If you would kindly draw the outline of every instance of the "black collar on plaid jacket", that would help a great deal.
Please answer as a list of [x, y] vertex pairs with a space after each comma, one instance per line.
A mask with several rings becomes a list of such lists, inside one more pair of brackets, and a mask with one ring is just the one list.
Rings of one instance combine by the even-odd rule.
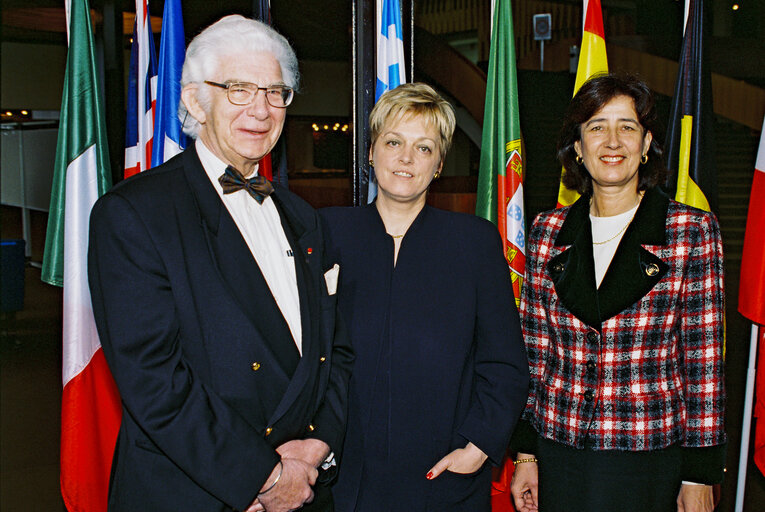
[[590, 196], [583, 196], [572, 205], [555, 240], [555, 246], [571, 246], [549, 260], [547, 270], [554, 284], [559, 299], [570, 312], [589, 326], [600, 329], [601, 323], [634, 304], [650, 291], [668, 270], [669, 266], [655, 255], [641, 246], [646, 245], [660, 246], [667, 245], [665, 224], [670, 199], [658, 189], [647, 190], [632, 222], [625, 232], [599, 289], [595, 285], [595, 278], [591, 224], [589, 218]]

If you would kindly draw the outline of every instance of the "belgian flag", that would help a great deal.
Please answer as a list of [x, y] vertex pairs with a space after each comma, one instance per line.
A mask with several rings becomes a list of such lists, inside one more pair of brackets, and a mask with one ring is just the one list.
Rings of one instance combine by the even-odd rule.
[[707, 62], [704, 40], [706, 19], [702, 0], [687, 0], [685, 30], [674, 96], [670, 112], [666, 142], [666, 163], [670, 172], [666, 184], [667, 190], [679, 202], [717, 213], [717, 185], [715, 151], [714, 118], [712, 98], [711, 75]]

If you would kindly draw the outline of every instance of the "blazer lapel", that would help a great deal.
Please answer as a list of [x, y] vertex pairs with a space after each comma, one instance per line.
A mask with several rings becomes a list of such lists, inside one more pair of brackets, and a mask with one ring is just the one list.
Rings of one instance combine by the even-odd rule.
[[200, 213], [202, 226], [210, 253], [221, 279], [251, 324], [260, 334], [264, 344], [288, 376], [293, 372], [299, 355], [293, 342], [290, 330], [272, 294], [264, 277], [235, 222], [219, 197], [203, 168], [195, 150], [191, 148], [184, 153], [186, 159], [184, 167], [187, 179], [194, 194]]
[[599, 301], [601, 312], [601, 321], [607, 320], [636, 303], [644, 296], [659, 282], [669, 269], [668, 265], [654, 254], [644, 248], [643, 245], [666, 246], [666, 221], [669, 202], [669, 198], [657, 190], [647, 190], [631, 224], [627, 229], [616, 251], [599, 289]]
[[302, 334], [302, 356], [296, 366], [291, 382], [280, 403], [272, 416], [270, 423], [274, 423], [289, 410], [293, 403], [301, 394], [311, 374], [313, 364], [318, 360], [320, 350], [318, 329], [319, 325], [320, 293], [316, 276], [321, 274], [321, 265], [319, 249], [321, 242], [317, 225], [306, 226], [297, 213], [293, 210], [291, 202], [283, 189], [276, 184], [272, 197], [280, 214], [284, 231], [293, 250], [300, 302]]
[[548, 261], [547, 270], [552, 280], [559, 299], [568, 310], [587, 325], [600, 326], [597, 290], [595, 286], [595, 275], [592, 251], [592, 242], [591, 225], [589, 219], [589, 197], [583, 196], [571, 206], [555, 241], [555, 246], [570, 246]]
[[552, 279], [559, 299], [570, 312], [586, 324], [599, 329], [602, 322], [618, 314], [637, 302], [651, 290], [667, 272], [669, 266], [642, 245], [666, 245], [665, 223], [669, 199], [658, 190], [647, 190], [631, 224], [627, 229], [608, 268], [600, 287], [596, 289], [592, 245], [592, 234], [589, 216], [589, 196], [583, 196], [571, 207], [555, 242], [556, 246], [571, 246], [549, 260], [547, 270]]

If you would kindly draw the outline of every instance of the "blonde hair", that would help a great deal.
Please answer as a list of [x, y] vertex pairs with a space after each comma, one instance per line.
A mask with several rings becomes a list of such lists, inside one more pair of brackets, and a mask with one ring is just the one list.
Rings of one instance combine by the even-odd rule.
[[442, 162], [450, 147], [456, 124], [456, 117], [452, 105], [444, 99], [430, 86], [424, 83], [406, 83], [384, 93], [379, 99], [371, 112], [369, 120], [372, 146], [374, 145], [386, 124], [396, 122], [406, 116], [423, 116], [426, 124], [435, 127], [439, 133], [438, 148]]

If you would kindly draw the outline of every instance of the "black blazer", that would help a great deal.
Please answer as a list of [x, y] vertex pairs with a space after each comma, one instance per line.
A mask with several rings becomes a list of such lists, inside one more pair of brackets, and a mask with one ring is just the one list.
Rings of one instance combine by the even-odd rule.
[[329, 295], [323, 273], [333, 265], [325, 257], [323, 235], [314, 209], [278, 185], [273, 196], [295, 256], [303, 334], [303, 358], [299, 356], [288, 327], [246, 243], [202, 167], [193, 147], [161, 166], [117, 185], [97, 202], [91, 214], [88, 275], [98, 333], [123, 401], [123, 418], [113, 463], [109, 495], [109, 510], [198, 511], [244, 510], [253, 500], [280, 457], [273, 448], [288, 440], [313, 436], [327, 442], [336, 453], [341, 449], [344, 432], [347, 386], [353, 355], [341, 322], [336, 317], [336, 296]]
[[348, 433], [338, 480], [332, 490], [337, 511], [388, 512], [392, 510], [470, 512], [489, 510], [491, 472], [488, 464], [471, 476], [445, 472], [432, 481], [425, 478], [429, 469], [452, 450], [464, 447], [469, 440], [486, 453], [494, 464], [501, 464], [512, 431], [524, 407], [528, 389], [529, 371], [508, 268], [497, 227], [484, 219], [425, 206], [405, 233], [394, 268], [394, 245], [374, 205], [358, 208], [330, 208], [319, 211], [327, 223], [332, 255], [340, 262], [340, 304], [356, 353], [350, 390]]

